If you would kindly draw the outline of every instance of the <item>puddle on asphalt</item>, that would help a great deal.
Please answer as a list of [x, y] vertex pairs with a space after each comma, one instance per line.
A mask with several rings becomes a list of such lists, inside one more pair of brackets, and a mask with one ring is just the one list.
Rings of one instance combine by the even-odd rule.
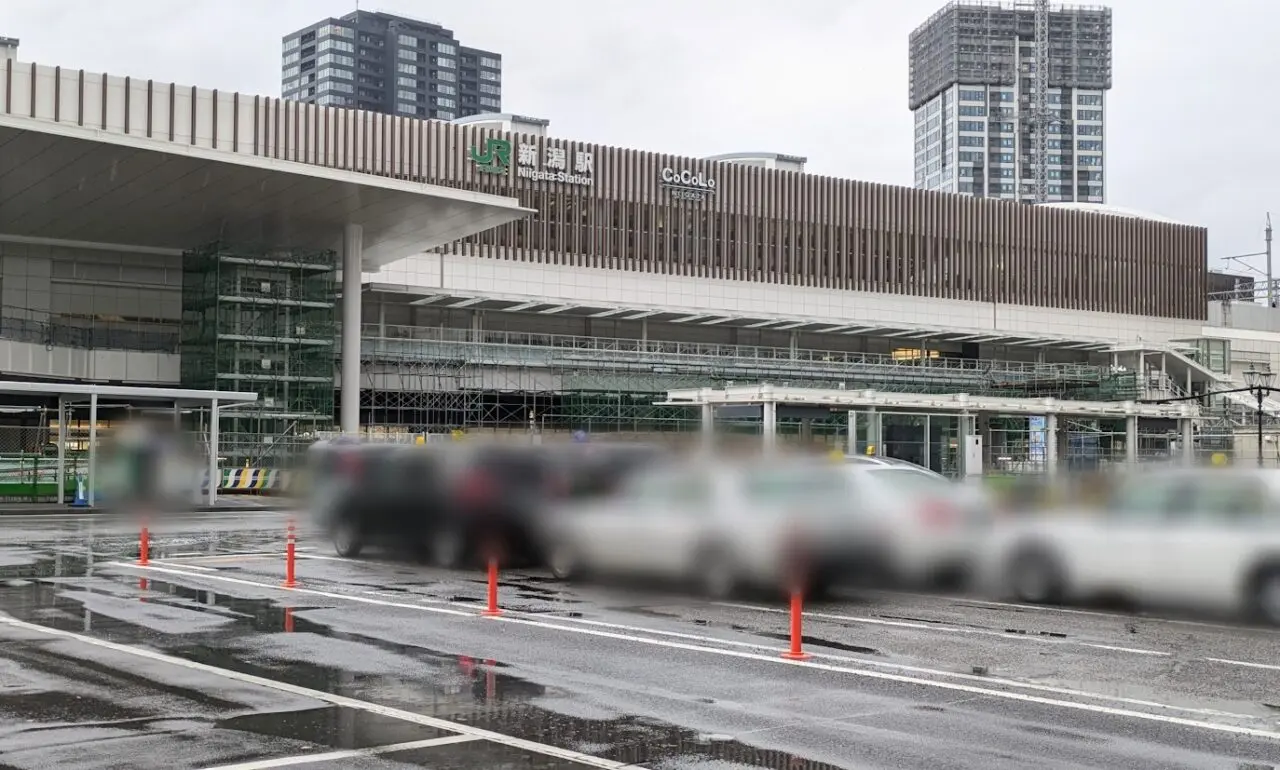
[[335, 706], [307, 710], [273, 713], [255, 713], [218, 720], [212, 725], [218, 729], [240, 731], [271, 737], [299, 740], [334, 749], [359, 749], [438, 738], [450, 734], [441, 730], [361, 710]]
[[[510, 674], [504, 662], [481, 660], [341, 632], [295, 615], [302, 607], [284, 607], [270, 600], [241, 598], [150, 579], [143, 599], [198, 612], [215, 612], [228, 621], [221, 626], [191, 634], [159, 635], [152, 629], [117, 618], [94, 617], [88, 624], [82, 605], [63, 595], [68, 587], [38, 580], [20, 588], [0, 588], [0, 609], [20, 618], [57, 628], [108, 637], [115, 642], [161, 648], [165, 653], [206, 664], [336, 694], [371, 701], [572, 750], [590, 745], [592, 754], [623, 763], [679, 767], [710, 762], [730, 762], [748, 766], [787, 767], [802, 766], [811, 770], [837, 770], [834, 766], [809, 761], [789, 753], [764, 750], [736, 741], [730, 736], [709, 736], [647, 717], [633, 716], [596, 720], [564, 715], [532, 702], [550, 694], [545, 686]], [[219, 728], [304, 739], [339, 748], [359, 748], [364, 737], [400, 727], [365, 724], [375, 716], [336, 707], [306, 711], [230, 718], [216, 724]], [[356, 673], [345, 667], [316, 663], [321, 654], [308, 653], [305, 634], [361, 646], [367, 657], [385, 653], [408, 660], [412, 672], [396, 676], [379, 673]], [[391, 743], [435, 737], [414, 731], [377, 741]], [[113, 575], [112, 582], [129, 585], [133, 579]], [[297, 646], [283, 643], [295, 638]]]

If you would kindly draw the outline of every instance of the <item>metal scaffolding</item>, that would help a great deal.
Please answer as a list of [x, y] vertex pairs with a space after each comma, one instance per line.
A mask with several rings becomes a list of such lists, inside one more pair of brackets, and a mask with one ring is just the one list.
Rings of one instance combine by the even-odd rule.
[[[454, 328], [381, 326], [384, 337], [366, 337], [362, 343], [362, 423], [370, 426], [394, 426], [412, 432], [483, 429], [514, 431], [575, 431], [645, 434], [697, 430], [698, 417], [680, 409], [655, 405], [669, 390], [766, 382], [799, 387], [867, 389], [907, 393], [968, 393], [976, 395], [1103, 401], [1129, 400], [1139, 397], [1138, 374], [1100, 365], [933, 358], [904, 359], [885, 354], [526, 333]], [[813, 435], [835, 434], [841, 426], [811, 425]], [[367, 326], [366, 336], [380, 327]]]
[[238, 390], [258, 394], [256, 405], [224, 418], [223, 430], [236, 441], [224, 447], [224, 455], [234, 463], [242, 461], [258, 467], [271, 467], [279, 442], [288, 443], [288, 437], [328, 429], [333, 423], [337, 256], [333, 251], [276, 249], [218, 242], [184, 253], [181, 343], [181, 380], [185, 387]]

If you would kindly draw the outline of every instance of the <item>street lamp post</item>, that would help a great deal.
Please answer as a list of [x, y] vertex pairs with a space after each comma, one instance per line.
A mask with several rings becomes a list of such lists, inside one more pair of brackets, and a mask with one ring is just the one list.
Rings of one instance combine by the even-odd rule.
[[1264, 467], [1263, 455], [1263, 405], [1265, 394], [1272, 390], [1273, 373], [1252, 369], [1244, 372], [1243, 376], [1247, 387], [1255, 395], [1256, 401], [1257, 457], [1257, 464], [1259, 468]]

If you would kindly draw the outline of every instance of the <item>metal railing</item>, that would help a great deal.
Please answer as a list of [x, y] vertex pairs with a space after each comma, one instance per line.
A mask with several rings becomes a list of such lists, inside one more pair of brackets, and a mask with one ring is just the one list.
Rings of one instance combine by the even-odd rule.
[[96, 319], [35, 319], [6, 314], [0, 316], [0, 338], [42, 345], [88, 349], [111, 349], [171, 353], [179, 352], [179, 332], [177, 324], [103, 321]]
[[[1005, 377], [1018, 381], [1071, 378], [1096, 382], [1108, 374], [1108, 368], [1094, 364], [1050, 363], [950, 358], [900, 359], [888, 354], [816, 349], [579, 336], [518, 332], [367, 324], [362, 327], [364, 354], [368, 357], [426, 357], [434, 355], [455, 355], [461, 346], [477, 346], [472, 354], [477, 358], [514, 356], [527, 361], [533, 351], [555, 351], [561, 359], [625, 360], [631, 362], [666, 364], [700, 362], [718, 365], [780, 364], [803, 373], [819, 368], [842, 369], [857, 367], [895, 368], [907, 372], [930, 372]], [[432, 343], [451, 346], [433, 354]]]

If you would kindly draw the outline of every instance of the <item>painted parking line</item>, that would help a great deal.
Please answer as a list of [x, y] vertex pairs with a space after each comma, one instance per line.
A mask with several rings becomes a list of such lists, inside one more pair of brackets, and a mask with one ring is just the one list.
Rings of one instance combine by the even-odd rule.
[[207, 768], [203, 770], [268, 770], [291, 766], [377, 756], [383, 754], [425, 749], [440, 746], [479, 741], [479, 737], [467, 735], [454, 735], [445, 737], [360, 749], [334, 751], [330, 752], [269, 759]]
[[619, 762], [499, 733], [418, 713], [339, 695], [168, 655], [152, 650], [109, 641], [73, 632], [31, 623], [6, 616], [0, 616], [0, 624], [85, 644], [261, 687], [432, 728], [525, 751], [552, 757], [606, 770], [644, 770], [643, 766]]
[[[892, 620], [888, 619], [810, 611], [805, 611], [802, 616], [812, 619], [900, 628], [933, 632], [983, 636], [1012, 641], [1024, 641], [1038, 643], [1080, 646], [1123, 653], [1157, 657], [1172, 657], [1170, 652], [1095, 643], [1033, 634], [1009, 633], [988, 629], [971, 628], [946, 624]], [[759, 605], [725, 602], [714, 602], [712, 606], [771, 614], [790, 614], [788, 609]]]
[[[960, 682], [954, 672], [917, 668], [911, 674], [872, 669], [862, 659], [815, 655], [816, 660], [795, 661], [773, 654], [656, 638], [648, 628], [622, 634], [606, 625], [596, 628], [549, 622], [510, 612], [494, 618], [481, 617], [480, 613], [421, 603], [394, 602], [356, 595], [305, 589], [286, 589], [276, 585], [221, 576], [116, 562], [112, 566], [184, 576], [194, 579], [217, 580], [287, 593], [307, 593], [340, 600], [463, 617], [486, 623], [503, 622], [646, 645], [845, 675], [1069, 709], [1280, 741], [1280, 732], [1276, 731], [1170, 715], [1169, 711], [1206, 717], [1257, 722], [1258, 717], [1209, 709], [1197, 709], [1156, 702], [1110, 696], [1065, 688], [1023, 684], [1005, 679], [998, 684], [1020, 689], [1088, 699], [1095, 702], [1079, 702], [1001, 689], [991, 686], [998, 683], [987, 676]], [[1152, 708], [1164, 713], [1137, 711], [1129, 706]], [[718, 639], [704, 637], [707, 642], [724, 643]], [[1108, 706], [1102, 703], [1120, 703], [1127, 707]], [[836, 661], [864, 666], [837, 665]], [[981, 679], [982, 685], [971, 680]]]
[[1280, 665], [1265, 664], [1227, 659], [1213, 658], [1203, 658], [1207, 661], [1221, 664], [1274, 671], [1280, 671]]

